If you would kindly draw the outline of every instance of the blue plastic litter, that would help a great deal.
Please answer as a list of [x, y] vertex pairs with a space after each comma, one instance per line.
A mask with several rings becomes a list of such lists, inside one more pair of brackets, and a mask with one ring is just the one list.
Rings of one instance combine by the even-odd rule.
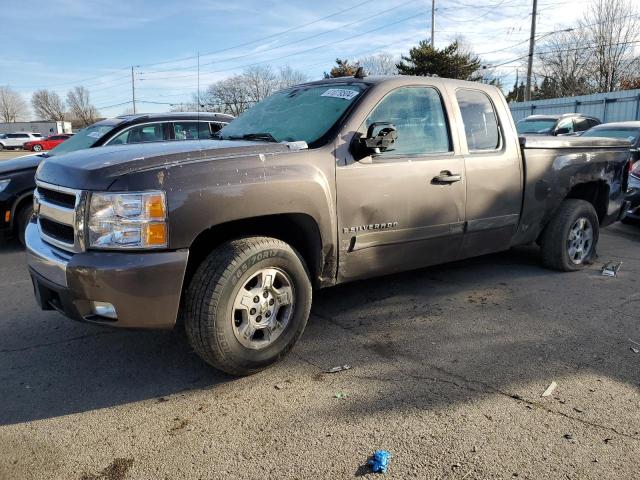
[[367, 462], [372, 468], [373, 473], [387, 473], [388, 463], [391, 456], [391, 453], [385, 450], [378, 450], [374, 452], [373, 457]]

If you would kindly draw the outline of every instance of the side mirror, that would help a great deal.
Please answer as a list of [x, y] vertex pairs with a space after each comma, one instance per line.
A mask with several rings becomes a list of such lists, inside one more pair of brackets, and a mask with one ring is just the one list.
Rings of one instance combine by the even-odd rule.
[[554, 133], [554, 135], [558, 136], [559, 135], [566, 135], [570, 133], [570, 132], [569, 128], [565, 127], [561, 127], [563, 128], [557, 128]]
[[360, 140], [361, 144], [368, 150], [374, 153], [380, 153], [388, 149], [397, 140], [397, 131], [395, 125], [388, 122], [375, 122], [369, 126], [366, 137]]

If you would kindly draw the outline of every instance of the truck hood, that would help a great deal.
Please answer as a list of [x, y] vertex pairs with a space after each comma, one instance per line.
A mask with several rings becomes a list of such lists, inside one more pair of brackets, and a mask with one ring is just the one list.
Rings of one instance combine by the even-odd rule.
[[4, 161], [0, 161], [0, 175], [13, 173], [24, 170], [35, 169], [45, 158], [37, 153], [32, 155], [27, 155]]
[[56, 185], [85, 190], [107, 190], [116, 179], [124, 175], [135, 172], [182, 165], [187, 163], [205, 161], [289, 152], [290, 148], [286, 143], [270, 143], [258, 141], [201, 140], [166, 142], [131, 145], [121, 145], [80, 150], [63, 155], [47, 158], [39, 167], [36, 176], [37, 180]]

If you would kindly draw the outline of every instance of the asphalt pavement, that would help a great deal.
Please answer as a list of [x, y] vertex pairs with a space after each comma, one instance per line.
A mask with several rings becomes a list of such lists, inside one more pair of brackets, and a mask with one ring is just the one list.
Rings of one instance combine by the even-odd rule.
[[[282, 363], [249, 378], [231, 378], [208, 367], [190, 350], [180, 332], [117, 331], [70, 321], [55, 312], [40, 312], [34, 303], [23, 252], [16, 244], [0, 245], [0, 479], [241, 479], [374, 478], [365, 462], [376, 449], [387, 449], [392, 455], [386, 478], [455, 479], [524, 478], [529, 479], [628, 479], [640, 477], [640, 352], [639, 307], [640, 227], [616, 225], [602, 232], [598, 262], [582, 272], [563, 274], [541, 269], [535, 246], [433, 268], [344, 285], [316, 293], [310, 323], [300, 343]], [[601, 277], [600, 269], [604, 261], [624, 261], [618, 278]], [[326, 368], [349, 364], [352, 369], [328, 375]], [[549, 397], [540, 396], [554, 380], [558, 386]]]

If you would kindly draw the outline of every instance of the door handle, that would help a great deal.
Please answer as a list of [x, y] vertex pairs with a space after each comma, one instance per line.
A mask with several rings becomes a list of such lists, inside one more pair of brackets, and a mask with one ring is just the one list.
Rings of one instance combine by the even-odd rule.
[[441, 171], [439, 175], [433, 177], [432, 182], [437, 184], [448, 183], [454, 183], [462, 180], [462, 174], [454, 174], [449, 171]]

